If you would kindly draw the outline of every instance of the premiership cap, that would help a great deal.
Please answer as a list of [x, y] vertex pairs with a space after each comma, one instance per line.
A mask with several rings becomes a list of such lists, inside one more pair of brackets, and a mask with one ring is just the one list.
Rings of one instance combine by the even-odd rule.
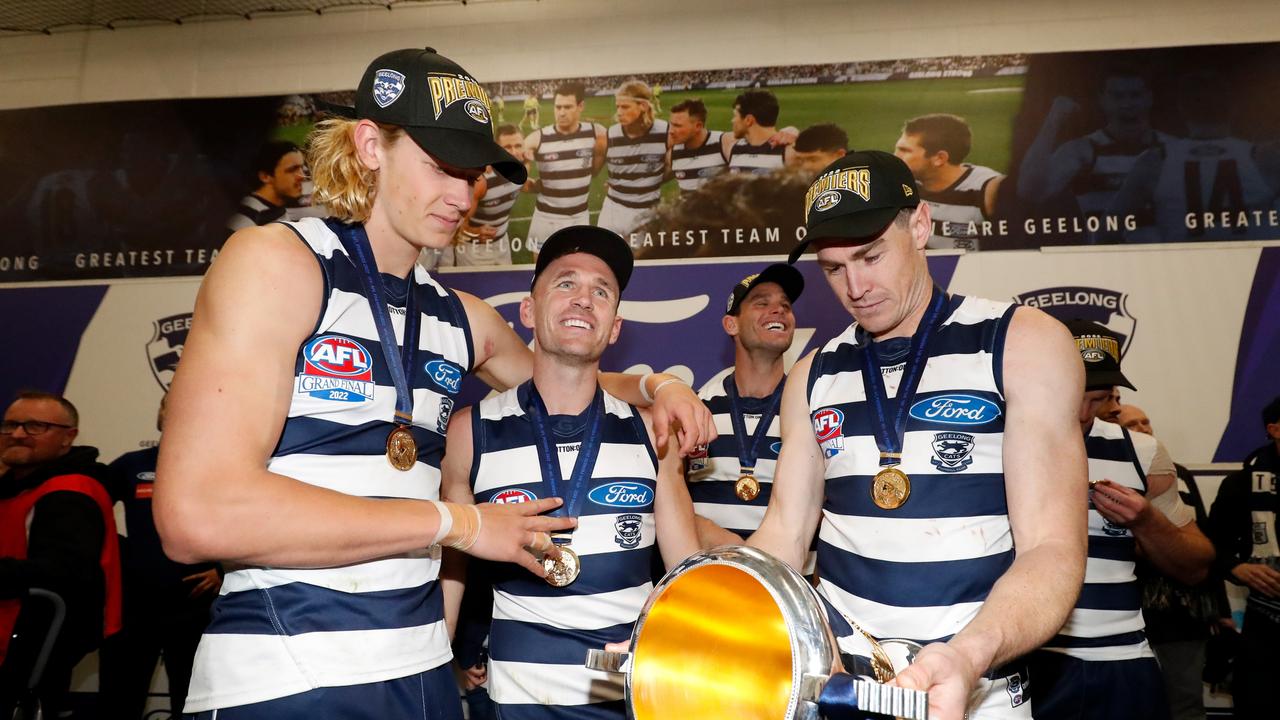
[[794, 303], [804, 289], [804, 279], [802, 274], [790, 264], [777, 263], [769, 266], [757, 274], [748, 275], [734, 286], [728, 298], [725, 315], [737, 315], [741, 303], [754, 287], [766, 282], [776, 283], [780, 286], [790, 302]]
[[614, 273], [620, 292], [625, 290], [633, 270], [634, 260], [631, 248], [620, 235], [607, 229], [588, 225], [576, 225], [562, 228], [552, 233], [542, 244], [537, 257], [531, 288], [541, 273], [557, 258], [574, 253], [588, 253], [600, 258]]
[[1094, 390], [1118, 386], [1126, 387], [1132, 390], [1137, 390], [1121, 371], [1121, 342], [1120, 337], [1104, 326], [1095, 322], [1084, 320], [1070, 320], [1065, 323], [1072, 334], [1085, 365], [1086, 375], [1085, 385], [1087, 390]]
[[812, 241], [828, 238], [839, 238], [870, 241], [878, 237], [891, 224], [901, 208], [915, 208], [919, 200], [914, 177], [904, 162], [889, 152], [873, 151], [853, 151], [831, 163], [814, 181], [805, 195], [805, 221], [806, 235], [789, 254], [789, 263], [795, 263]]
[[487, 92], [473, 77], [457, 64], [428, 47], [423, 49], [401, 49], [378, 56], [367, 68], [357, 89], [354, 108], [334, 108], [340, 115], [403, 127], [421, 148], [446, 163], [460, 168], [475, 169], [489, 165], [513, 183], [523, 184], [528, 176], [523, 164], [495, 142]]

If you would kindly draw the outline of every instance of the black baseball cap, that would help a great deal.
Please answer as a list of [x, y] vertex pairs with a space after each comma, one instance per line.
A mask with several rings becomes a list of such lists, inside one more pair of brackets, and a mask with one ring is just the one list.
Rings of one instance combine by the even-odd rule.
[[768, 266], [760, 272], [746, 277], [734, 286], [729, 296], [725, 315], [736, 315], [742, 302], [750, 292], [754, 288], [762, 283], [769, 282], [777, 283], [782, 289], [789, 301], [794, 303], [804, 289], [804, 279], [802, 274], [790, 264], [779, 263]]
[[1121, 371], [1121, 340], [1119, 336], [1101, 324], [1091, 321], [1076, 319], [1065, 323], [1072, 334], [1085, 365], [1086, 375], [1086, 390], [1095, 390], [1117, 386], [1126, 387], [1132, 390], [1137, 390]]
[[524, 165], [495, 142], [487, 92], [473, 77], [457, 64], [428, 47], [421, 49], [402, 49], [383, 54], [371, 62], [365, 71], [356, 94], [355, 108], [334, 108], [340, 115], [403, 127], [422, 149], [446, 163], [460, 168], [475, 169], [489, 165], [513, 183], [523, 184], [528, 176]]
[[633, 270], [634, 260], [630, 247], [620, 235], [607, 229], [588, 225], [576, 225], [562, 228], [552, 233], [542, 244], [536, 262], [531, 288], [541, 273], [557, 258], [574, 253], [588, 253], [600, 258], [614, 273], [620, 292], [626, 288]]
[[872, 150], [850, 152], [825, 168], [811, 184], [805, 198], [805, 219], [806, 235], [789, 254], [789, 263], [795, 263], [810, 243], [819, 239], [836, 238], [870, 241], [876, 239], [890, 224], [902, 208], [914, 208], [920, 203], [914, 177], [904, 162], [890, 153]]

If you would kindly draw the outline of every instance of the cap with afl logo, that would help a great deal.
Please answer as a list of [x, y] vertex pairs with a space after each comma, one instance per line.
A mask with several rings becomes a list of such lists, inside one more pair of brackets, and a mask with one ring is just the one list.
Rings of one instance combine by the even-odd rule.
[[794, 303], [803, 291], [804, 287], [804, 279], [800, 271], [788, 264], [778, 263], [767, 267], [759, 273], [747, 276], [734, 286], [729, 296], [725, 315], [737, 315], [740, 306], [752, 289], [763, 283], [772, 282], [779, 285], [790, 302]]
[[789, 263], [795, 263], [812, 241], [834, 238], [871, 241], [878, 237], [892, 222], [900, 209], [917, 207], [919, 200], [914, 177], [904, 162], [892, 154], [873, 150], [851, 152], [827, 166], [812, 183], [805, 196], [805, 221], [806, 235], [789, 254]]
[[620, 235], [608, 229], [587, 225], [576, 225], [562, 228], [549, 235], [540, 247], [530, 290], [544, 270], [557, 258], [574, 253], [592, 254], [602, 260], [613, 272], [620, 293], [625, 289], [633, 272], [634, 258], [630, 246]]
[[1104, 326], [1092, 321], [1075, 319], [1064, 323], [1071, 332], [1085, 365], [1086, 374], [1085, 385], [1087, 390], [1095, 390], [1119, 386], [1137, 390], [1121, 371], [1121, 342], [1120, 337]]
[[369, 64], [356, 91], [355, 108], [332, 108], [340, 115], [403, 127], [421, 148], [447, 164], [466, 169], [482, 169], [488, 164], [513, 183], [522, 184], [528, 177], [523, 164], [495, 142], [487, 92], [473, 77], [457, 64], [429, 47], [421, 49], [402, 49], [383, 54]]

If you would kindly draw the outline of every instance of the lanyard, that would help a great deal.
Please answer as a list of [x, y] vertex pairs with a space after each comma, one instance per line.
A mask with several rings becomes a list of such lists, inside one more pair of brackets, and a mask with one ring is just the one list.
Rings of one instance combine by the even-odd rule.
[[748, 474], [753, 473], [759, 454], [761, 445], [777, 412], [785, 381], [785, 376], [775, 388], [764, 411], [761, 415], [753, 435], [748, 439], [745, 427], [745, 421], [740, 410], [740, 399], [736, 388], [735, 373], [730, 373], [724, 380], [724, 385], [730, 404], [730, 415], [737, 442], [741, 472]]
[[913, 336], [903, 371], [902, 381], [895, 398], [887, 398], [875, 342], [870, 342], [862, 353], [864, 390], [876, 421], [874, 426], [881, 466], [893, 466], [901, 463], [902, 447], [909, 409], [919, 384], [926, 361], [928, 344], [939, 323], [947, 297], [938, 287], [934, 286], [930, 303], [920, 327]]
[[404, 341], [398, 354], [389, 311], [380, 286], [381, 280], [366, 232], [362, 224], [347, 224], [329, 223], [330, 227], [336, 230], [339, 238], [347, 252], [355, 261], [377, 331], [385, 360], [388, 366], [396, 391], [395, 421], [403, 425], [412, 425], [413, 397], [408, 378], [413, 369], [419, 340], [419, 316], [416, 310], [416, 286], [410, 279], [405, 306]]
[[533, 427], [546, 497], [559, 497], [563, 489], [567, 494], [564, 504], [551, 512], [552, 515], [576, 517], [580, 513], [586, 487], [594, 466], [600, 447], [603, 405], [603, 394], [598, 386], [586, 414], [586, 429], [566, 488], [556, 448], [547, 425], [549, 417], [546, 407], [532, 380], [527, 384], [529, 397], [527, 409]]

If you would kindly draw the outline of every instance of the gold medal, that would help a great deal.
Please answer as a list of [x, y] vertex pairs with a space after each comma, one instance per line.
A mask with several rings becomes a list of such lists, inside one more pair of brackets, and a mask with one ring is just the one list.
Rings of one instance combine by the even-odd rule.
[[911, 487], [909, 477], [895, 466], [881, 469], [874, 477], [871, 491], [872, 499], [878, 507], [887, 510], [894, 510], [900, 508], [907, 500], [911, 491]]
[[758, 497], [761, 488], [759, 481], [750, 474], [744, 474], [739, 477], [735, 484], [735, 493], [738, 498], [745, 502], [750, 502]]
[[548, 556], [544, 556], [543, 563], [547, 583], [555, 587], [564, 587], [574, 582], [580, 574], [580, 564], [578, 556], [568, 545], [560, 545], [559, 549], [561, 554], [558, 560]]
[[386, 446], [386, 454], [391, 465], [396, 469], [402, 471], [408, 471], [416, 465], [418, 452], [415, 439], [407, 426], [401, 424], [388, 435]]

